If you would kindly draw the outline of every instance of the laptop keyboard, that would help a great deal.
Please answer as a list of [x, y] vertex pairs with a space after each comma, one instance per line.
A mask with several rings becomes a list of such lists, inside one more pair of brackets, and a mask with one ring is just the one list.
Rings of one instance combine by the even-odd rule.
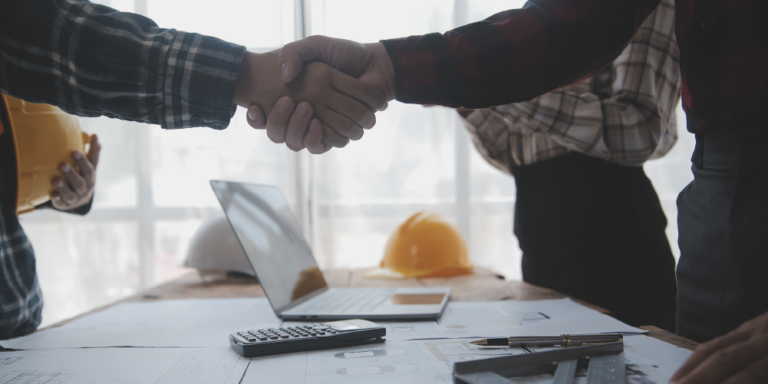
[[388, 289], [344, 288], [346, 289], [332, 290], [327, 292], [315, 298], [308, 303], [306, 307], [299, 309], [303, 312], [308, 312], [320, 314], [350, 314], [371, 312], [377, 306], [386, 300], [395, 289]]

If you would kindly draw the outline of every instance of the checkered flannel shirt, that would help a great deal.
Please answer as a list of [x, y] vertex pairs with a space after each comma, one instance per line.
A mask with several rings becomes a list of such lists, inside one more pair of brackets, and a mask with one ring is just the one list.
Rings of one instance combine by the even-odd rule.
[[236, 109], [232, 102], [236, 78], [245, 47], [211, 37], [169, 29], [161, 29], [151, 20], [136, 14], [119, 12], [108, 7], [80, 0], [2, 0], [0, 4], [0, 92], [32, 102], [56, 105], [69, 113], [84, 116], [105, 116], [160, 125], [168, 129], [201, 126], [222, 129], [227, 126]]
[[[433, 104], [453, 107], [482, 108], [530, 100], [540, 95], [587, 78], [616, 59], [645, 19], [659, 4], [660, 0], [530, 0], [523, 8], [501, 12], [486, 19], [442, 34], [437, 33], [382, 41], [394, 65], [396, 98], [406, 103]], [[680, 53], [681, 89], [690, 132], [718, 129], [765, 129], [768, 125], [768, 115], [763, 111], [768, 102], [768, 42], [768, 2], [764, 0], [675, 0], [676, 35]]]
[[[139, 15], [119, 12], [106, 6], [78, 0], [1, 0], [0, 5], [0, 92], [28, 101], [55, 105], [72, 114], [83, 116], [105, 116], [160, 125], [168, 129], [201, 126], [222, 129], [227, 126], [236, 109], [232, 102], [235, 83], [245, 48], [211, 37], [169, 29], [161, 29], [152, 21]], [[0, 223], [0, 339], [33, 332], [41, 320], [42, 298], [36, 275], [34, 253], [15, 215], [4, 211]], [[7, 157], [9, 151], [0, 151], [2, 166], [16, 160]], [[2, 196], [6, 204], [15, 200]]]
[[647, 160], [664, 156], [677, 141], [675, 109], [680, 96], [679, 52], [674, 35], [674, 0], [663, 0], [658, 9], [646, 19], [628, 45], [615, 61], [591, 78], [549, 93], [529, 101], [473, 111], [463, 120], [480, 152], [492, 165], [510, 174], [513, 167], [550, 159], [574, 151], [624, 165], [640, 165]]
[[[32, 246], [25, 234], [16, 216], [0, 214], [0, 278], [0, 339], [7, 339], [11, 337], [19, 336], [33, 332], [41, 322], [43, 300], [36, 273], [36, 262]], [[0, 185], [0, 193], [2, 193], [2, 185]], [[0, 201], [0, 209], [2, 209], [2, 201]]]

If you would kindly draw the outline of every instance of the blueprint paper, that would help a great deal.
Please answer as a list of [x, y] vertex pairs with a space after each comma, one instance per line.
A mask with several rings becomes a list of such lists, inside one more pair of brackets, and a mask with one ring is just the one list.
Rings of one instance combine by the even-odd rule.
[[416, 341], [379, 343], [351, 348], [334, 349], [299, 353], [281, 356], [272, 356], [253, 358], [243, 379], [242, 384], [252, 384], [268, 382], [278, 384], [343, 383], [397, 383], [401, 384], [432, 383], [451, 383], [450, 376], [442, 375], [425, 357]]
[[[76, 320], [63, 326], [49, 329], [19, 338], [0, 342], [3, 347], [11, 349], [71, 348], [92, 347], [228, 347], [228, 335], [235, 332], [254, 329], [278, 327], [282, 321], [275, 316], [267, 300], [263, 298], [243, 298], [239, 299], [195, 299], [124, 303]], [[387, 329], [387, 339], [391, 341], [439, 338], [463, 338], [550, 335], [610, 332], [645, 332], [567, 299], [533, 301], [459, 302], [450, 302], [438, 322], [381, 322]], [[298, 323], [285, 322], [289, 327]]]
[[0, 353], [0, 384], [35, 383], [61, 384], [94, 383], [126, 384], [143, 383], [168, 384], [201, 384], [205, 383], [226, 384], [234, 384], [239, 383], [248, 365], [249, 360], [243, 358], [228, 348], [100, 348], [98, 349], [57, 349], [26, 351], [10, 351]]
[[436, 321], [408, 322], [377, 322], [387, 328], [387, 340], [394, 341], [447, 338], [471, 338], [521, 336], [557, 336], [563, 334], [596, 333], [621, 332], [625, 334], [645, 333], [646, 331], [625, 324], [611, 317], [588, 308], [569, 299], [523, 301], [467, 302], [450, 302], [440, 318]]
[[596, 333], [605, 333], [620, 332], [626, 334], [643, 333], [647, 331], [627, 325], [611, 317], [588, 308], [569, 299], [559, 299], [555, 300], [475, 302], [462, 302], [450, 303], [438, 321], [439, 337], [496, 337], [519, 336], [557, 336], [563, 334]]
[[267, 300], [262, 298], [242, 298], [240, 299], [203, 299], [167, 300], [152, 302], [134, 302], [124, 303], [76, 320], [60, 327], [52, 328], [19, 338], [0, 342], [4, 348], [15, 349], [69, 348], [95, 347], [228, 347], [228, 335], [235, 332], [260, 328], [270, 328], [279, 326], [280, 321], [275, 315]]
[[434, 321], [421, 321], [419, 322], [376, 322], [379, 324], [386, 327], [386, 335], [385, 337], [387, 341], [398, 341], [431, 338], [438, 338], [443, 337], [438, 323]]
[[[537, 352], [518, 348], [496, 348], [476, 346], [465, 340], [435, 339], [390, 342], [347, 348], [299, 353], [277, 356], [253, 358], [243, 378], [242, 384], [253, 384], [267, 381], [280, 384], [361, 383], [452, 383], [452, 370], [454, 362]], [[627, 365], [627, 384], [665, 384], [692, 352], [643, 335], [625, 337], [625, 353]], [[548, 375], [514, 379], [516, 383], [551, 383], [552, 377]], [[586, 384], [585, 372], [579, 372], [575, 383]]]
[[[611, 317], [581, 305], [569, 299], [558, 299], [554, 300], [524, 301], [464, 302], [449, 302], [441, 317], [436, 321], [398, 322], [388, 321], [376, 321], [387, 328], [386, 340], [391, 341], [450, 338], [471, 338], [521, 336], [557, 336], [563, 334], [598, 333], [620, 332], [626, 334], [645, 333], [646, 331], [625, 324]], [[283, 322], [284, 326], [293, 326], [307, 323]]]

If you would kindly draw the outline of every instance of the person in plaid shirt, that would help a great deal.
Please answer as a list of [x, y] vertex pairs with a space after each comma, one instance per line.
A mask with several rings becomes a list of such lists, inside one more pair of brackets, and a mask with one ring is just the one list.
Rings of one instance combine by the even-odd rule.
[[[16, 204], [16, 183], [11, 180], [4, 185], [13, 192], [4, 191], [3, 176], [16, 177], [14, 140], [11, 131], [5, 132], [10, 122], [6, 115], [4, 106], [0, 106], [0, 165], [0, 241], [0, 259], [3, 283], [0, 292], [0, 340], [33, 332], [41, 322], [43, 299], [36, 273], [34, 251], [14, 211]], [[97, 135], [92, 135], [88, 153], [84, 154], [78, 151], [73, 154], [73, 159], [79, 168], [79, 172], [65, 163], [60, 164], [59, 168], [67, 181], [57, 178], [51, 181], [55, 191], [48, 202], [38, 205], [35, 209], [53, 209], [71, 214], [84, 215], [90, 211], [95, 187], [95, 169], [98, 164], [101, 148]]]
[[[680, 258], [677, 270], [678, 290], [677, 333], [704, 343], [672, 378], [675, 383], [768, 383], [768, 279], [764, 278], [768, 267], [768, 225], [768, 153], [763, 149], [768, 139], [768, 116], [762, 110], [768, 102], [768, 22], [768, 2], [757, 0], [675, 0], [675, 30], [680, 53], [681, 93], [689, 131], [696, 134], [697, 146], [692, 158], [694, 179], [678, 196]], [[528, 100], [592, 76], [619, 56], [631, 37], [662, 0], [531, 0], [521, 9], [510, 10], [442, 34], [434, 33], [366, 44], [315, 36], [287, 45], [280, 50], [283, 81], [290, 82], [300, 71], [304, 61], [321, 61], [380, 88], [388, 97], [402, 102], [470, 108], [485, 108]], [[274, 132], [269, 137], [302, 137], [307, 124], [294, 124], [272, 112], [266, 120], [257, 105], [249, 109], [252, 125]], [[320, 140], [310, 140], [305, 146], [321, 151], [329, 148]]]
[[[642, 170], [644, 161], [664, 156], [677, 140], [675, 109], [680, 97], [679, 52], [674, 36], [674, 6], [672, 0], [664, 0], [654, 13], [649, 16], [619, 57], [612, 63], [588, 79], [524, 102], [477, 110], [459, 110], [478, 150], [488, 162], [504, 172], [515, 176], [517, 195], [514, 224], [520, 247], [523, 251], [522, 268], [524, 281], [550, 288], [608, 309], [619, 319], [634, 326], [653, 325], [674, 332], [677, 288], [674, 274], [675, 261], [665, 232], [667, 221], [653, 186]], [[651, 280], [656, 284], [644, 286], [643, 282]]]
[[[320, 63], [313, 64], [303, 72], [300, 86], [287, 86], [279, 79], [280, 65], [276, 53], [254, 54], [242, 46], [204, 35], [160, 28], [150, 19], [83, 0], [2, 0], [0, 4], [0, 92], [29, 102], [53, 104], [70, 113], [82, 116], [104, 116], [159, 125], [167, 129], [194, 127], [226, 128], [238, 105], [245, 106], [254, 103], [270, 108], [293, 109], [293, 99], [304, 101], [307, 122], [314, 113], [313, 126], [318, 127], [308, 138], [321, 136], [339, 147], [362, 136], [363, 128], [370, 128], [375, 122], [374, 111], [386, 108], [386, 98], [376, 88]], [[34, 331], [41, 320], [42, 300], [35, 270], [34, 252], [17, 219], [15, 209], [17, 186], [16, 156], [10, 129], [4, 129], [0, 137], [0, 189], [2, 196], [0, 229], [0, 338], [15, 337]], [[0, 121], [5, 128], [10, 126], [5, 106], [0, 101]]]

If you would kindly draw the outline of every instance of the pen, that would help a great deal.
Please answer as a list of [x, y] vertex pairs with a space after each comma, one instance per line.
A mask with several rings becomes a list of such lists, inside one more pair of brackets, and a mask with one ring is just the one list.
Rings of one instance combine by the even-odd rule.
[[517, 337], [495, 338], [484, 338], [471, 341], [472, 344], [478, 345], [497, 346], [520, 347], [547, 346], [552, 346], [559, 345], [564, 347], [575, 346], [582, 346], [623, 341], [623, 335], [620, 333], [610, 333], [608, 334], [591, 334], [571, 335], [565, 334], [558, 336], [539, 336]]

